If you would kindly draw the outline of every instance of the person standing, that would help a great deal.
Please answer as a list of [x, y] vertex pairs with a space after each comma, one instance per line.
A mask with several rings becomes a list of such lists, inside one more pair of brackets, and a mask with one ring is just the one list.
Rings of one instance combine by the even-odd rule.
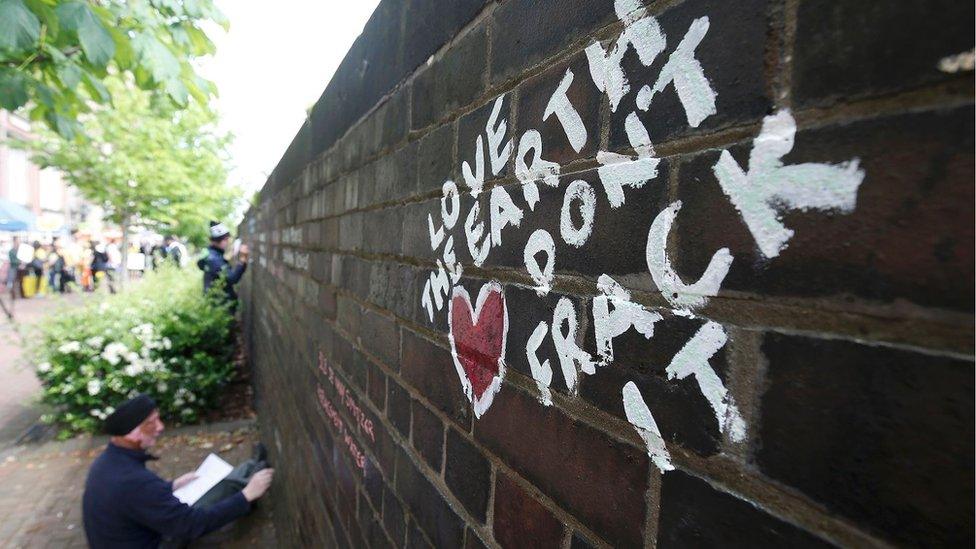
[[169, 260], [178, 267], [182, 267], [185, 256], [185, 250], [180, 242], [172, 235], [167, 235], [164, 240], [163, 255], [164, 259]]
[[215, 282], [222, 279], [224, 283], [223, 289], [226, 301], [230, 303], [233, 311], [236, 307], [237, 295], [234, 287], [241, 279], [247, 267], [248, 255], [248, 247], [242, 243], [238, 252], [238, 262], [233, 268], [224, 256], [230, 241], [230, 232], [224, 224], [212, 221], [210, 225], [210, 243], [206, 255], [198, 261], [198, 267], [204, 271], [203, 286], [205, 293], [209, 291]]
[[33, 246], [33, 258], [30, 264], [30, 269], [31, 273], [36, 280], [34, 283], [34, 296], [43, 297], [47, 292], [47, 281], [45, 277], [45, 271], [48, 253], [44, 246], [38, 241], [34, 241]]
[[52, 292], [65, 293], [66, 281], [66, 264], [63, 251], [58, 240], [54, 240], [51, 246], [51, 250], [47, 259], [49, 272], [48, 279], [49, 288]]
[[23, 264], [18, 255], [19, 250], [21, 243], [19, 237], [14, 236], [12, 240], [12, 244], [8, 254], [9, 267], [7, 277], [7, 284], [10, 289], [10, 294], [11, 300], [15, 300], [18, 294], [23, 298], [23, 285], [24, 269]]
[[91, 244], [92, 258], [91, 262], [92, 280], [93, 291], [98, 289], [103, 279], [107, 279], [107, 283], [111, 294], [115, 293], [113, 280], [113, 276], [108, 253], [103, 245], [92, 242]]

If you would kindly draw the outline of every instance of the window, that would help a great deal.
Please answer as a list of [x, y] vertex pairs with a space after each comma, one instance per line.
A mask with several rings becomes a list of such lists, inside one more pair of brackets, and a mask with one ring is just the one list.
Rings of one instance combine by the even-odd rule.
[[51, 168], [46, 168], [40, 172], [40, 187], [39, 200], [41, 209], [46, 210], [60, 211], [63, 207], [64, 197], [63, 187], [60, 172]]
[[7, 198], [11, 201], [26, 206], [29, 204], [29, 176], [28, 178], [29, 164], [26, 151], [15, 149], [8, 149], [7, 177], [8, 185]]

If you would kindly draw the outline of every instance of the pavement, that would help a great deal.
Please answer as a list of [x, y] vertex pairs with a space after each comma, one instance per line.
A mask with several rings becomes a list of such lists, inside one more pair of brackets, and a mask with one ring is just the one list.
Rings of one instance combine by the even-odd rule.
[[16, 300], [11, 303], [9, 293], [5, 291], [2, 297], [4, 303], [14, 316], [13, 322], [0, 311], [0, 385], [3, 389], [0, 393], [0, 450], [10, 445], [36, 424], [44, 408], [39, 402], [40, 385], [34, 373], [33, 365], [27, 363], [23, 351], [24, 341], [29, 338], [31, 326], [40, 319], [61, 309], [78, 305], [87, 295], [75, 294]]
[[[63, 441], [50, 440], [51, 430], [39, 437], [35, 436], [37, 421], [44, 410], [38, 399], [40, 387], [23, 353], [23, 337], [28, 337], [31, 324], [60, 308], [77, 305], [84, 295], [16, 301], [14, 306], [15, 324], [0, 313], [0, 460], [0, 548], [64, 548], [87, 547], [81, 517], [81, 500], [88, 467], [108, 442], [106, 437], [86, 435]], [[254, 418], [184, 427], [166, 431], [151, 452], [161, 458], [149, 463], [149, 468], [164, 478], [170, 479], [194, 470], [209, 453], [216, 453], [233, 465], [250, 457], [253, 445], [259, 438]], [[212, 547], [245, 548], [276, 546], [270, 503], [261, 501], [250, 515], [193, 543], [189, 547]], [[4, 302], [9, 305], [9, 296], [3, 296]]]
[[[0, 548], [87, 548], [81, 517], [81, 499], [89, 464], [102, 452], [108, 437], [81, 436], [67, 441], [13, 446], [0, 453]], [[215, 453], [231, 464], [236, 464], [249, 458], [258, 435], [253, 419], [200, 426], [181, 427], [163, 435], [152, 451], [160, 460], [149, 462], [148, 467], [164, 478], [171, 479], [195, 469], [209, 453]], [[276, 546], [272, 517], [273, 510], [268, 501], [259, 501], [250, 515], [193, 543], [189, 547], [255, 548]]]

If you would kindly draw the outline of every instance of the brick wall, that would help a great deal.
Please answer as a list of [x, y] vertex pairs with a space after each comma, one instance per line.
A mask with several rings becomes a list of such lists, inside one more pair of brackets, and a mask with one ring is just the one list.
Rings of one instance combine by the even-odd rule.
[[973, 545], [973, 398], [974, 222], [973, 3], [944, 1], [708, 0], [546, 0], [464, 1], [382, 1], [240, 225], [256, 253], [242, 290], [243, 324], [255, 370], [262, 429], [279, 471], [273, 495], [281, 546], [678, 546]]

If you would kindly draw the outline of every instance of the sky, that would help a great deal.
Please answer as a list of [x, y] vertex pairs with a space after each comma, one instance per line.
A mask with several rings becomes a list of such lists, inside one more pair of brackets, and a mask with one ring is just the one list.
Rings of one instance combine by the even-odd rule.
[[217, 27], [207, 31], [217, 46], [217, 54], [200, 62], [200, 74], [216, 83], [220, 94], [215, 104], [221, 116], [222, 128], [236, 136], [230, 150], [233, 164], [229, 182], [242, 186], [246, 197], [261, 188], [303, 122], [307, 108], [314, 104], [374, 10], [378, 0], [331, 1], [281, 0], [266, 2], [255, 0], [217, 0], [217, 4], [230, 21], [229, 33]]

